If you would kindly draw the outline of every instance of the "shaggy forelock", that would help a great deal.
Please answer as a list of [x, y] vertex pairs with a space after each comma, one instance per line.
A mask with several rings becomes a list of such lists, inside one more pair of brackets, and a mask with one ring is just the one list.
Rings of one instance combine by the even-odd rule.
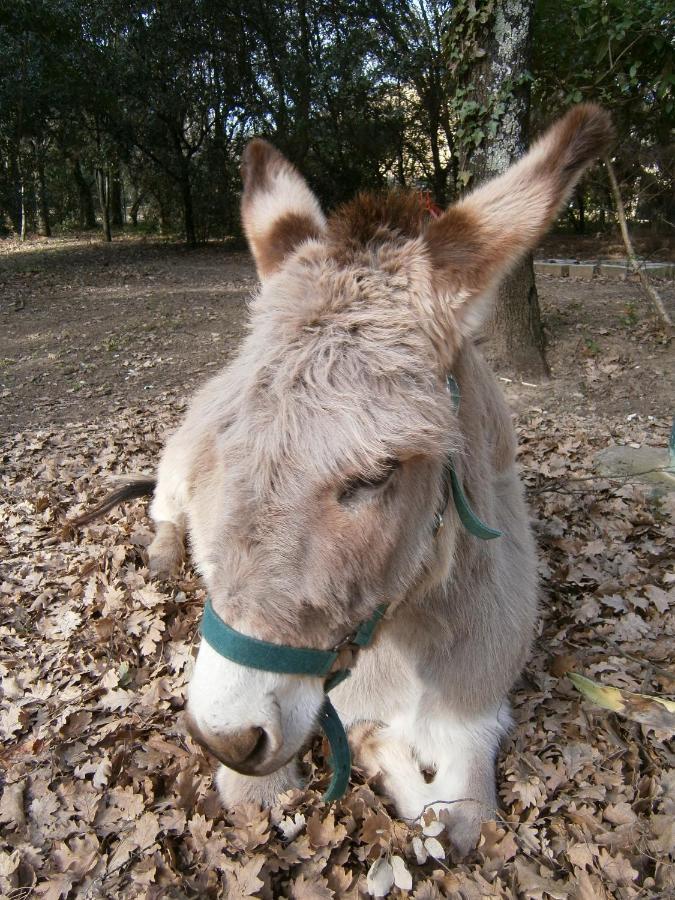
[[454, 445], [451, 405], [443, 388], [431, 340], [421, 325], [418, 297], [427, 290], [426, 262], [415, 241], [405, 240], [362, 249], [348, 266], [335, 260], [322, 242], [311, 242], [274, 277], [269, 280], [253, 302], [250, 332], [230, 373], [233, 407], [221, 444], [223, 452], [243, 459], [256, 494], [265, 494], [272, 485], [308, 474], [336, 478], [372, 474], [391, 456], [442, 456]]

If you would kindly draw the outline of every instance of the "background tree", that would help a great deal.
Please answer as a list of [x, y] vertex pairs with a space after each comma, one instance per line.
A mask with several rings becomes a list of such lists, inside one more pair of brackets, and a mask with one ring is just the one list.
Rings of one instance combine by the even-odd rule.
[[[396, 183], [429, 195], [442, 206], [519, 155], [527, 142], [529, 119], [534, 133], [573, 102], [595, 98], [613, 110], [619, 136], [614, 160], [631, 225], [650, 227], [659, 241], [675, 220], [675, 158], [671, 137], [673, 123], [673, 15], [666, 0], [375, 0], [248, 0], [197, 0], [187, 5], [179, 0], [110, 0], [104, 5], [91, 0], [0, 0], [0, 233], [23, 236], [98, 225], [109, 239], [126, 227], [182, 236], [189, 244], [238, 233], [239, 158], [245, 141], [254, 134], [267, 135], [301, 167], [328, 208], [361, 190]], [[493, 329], [500, 353], [528, 372], [543, 373], [542, 338], [531, 271], [525, 266], [503, 291]], [[599, 167], [580, 185], [561, 219], [561, 226], [579, 233], [617, 227], [607, 181]], [[528, 90], [533, 94], [532, 116], [528, 117]]]
[[[533, 0], [484, 0], [480, 2], [456, 3], [449, 23], [447, 49], [453, 78], [457, 87], [453, 98], [457, 116], [463, 126], [456, 136], [462, 186], [472, 187], [505, 171], [527, 149], [531, 77], [530, 67]], [[544, 339], [531, 255], [499, 285], [493, 314], [485, 326], [495, 362], [508, 365], [528, 377], [540, 377], [549, 375], [544, 350]]]

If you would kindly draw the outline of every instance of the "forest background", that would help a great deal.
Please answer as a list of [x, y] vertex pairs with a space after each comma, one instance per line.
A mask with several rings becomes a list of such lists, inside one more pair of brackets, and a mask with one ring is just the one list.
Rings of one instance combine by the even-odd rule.
[[[140, 2], [125, 0], [0, 0], [0, 234], [49, 234], [54, 230], [102, 227], [107, 238], [122, 226], [182, 235], [189, 244], [238, 233], [239, 158], [245, 141], [255, 134], [268, 135], [301, 169], [328, 208], [361, 189], [396, 184], [430, 192], [428, 198], [442, 207], [474, 184], [482, 157], [504, 137], [513, 95], [531, 94], [531, 115], [523, 130], [535, 133], [572, 103], [590, 98], [606, 105], [614, 116], [618, 137], [614, 158], [630, 220], [657, 230], [671, 229], [675, 218], [673, 15], [669, 0], [549, 0], [498, 2], [494, 0], [256, 0], [212, 0]], [[597, 169], [580, 186], [562, 220], [565, 227], [578, 232], [606, 230], [615, 220], [605, 171]], [[518, 40], [520, 55], [495, 84], [486, 84], [485, 65], [512, 52]], [[520, 33], [512, 28], [508, 17], [517, 17]]]

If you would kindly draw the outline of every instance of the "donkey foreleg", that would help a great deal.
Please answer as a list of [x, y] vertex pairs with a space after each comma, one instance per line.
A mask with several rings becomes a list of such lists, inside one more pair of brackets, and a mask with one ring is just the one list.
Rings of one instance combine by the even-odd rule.
[[221, 765], [215, 777], [215, 782], [223, 805], [227, 808], [233, 809], [242, 803], [253, 803], [264, 807], [273, 805], [278, 795], [292, 788], [302, 788], [304, 784], [299, 772], [297, 760], [293, 758], [291, 762], [271, 774], [264, 776], [250, 776], [242, 775], [226, 767]]
[[172, 451], [172, 446], [169, 442], [159, 467], [157, 483], [149, 513], [155, 524], [155, 536], [148, 548], [148, 563], [151, 574], [163, 578], [169, 578], [176, 575], [184, 559], [185, 552], [186, 518], [185, 509], [186, 505], [185, 486], [187, 480], [181, 464], [183, 460], [179, 454]]
[[162, 578], [170, 578], [178, 572], [183, 562], [185, 553], [185, 528], [169, 521], [158, 521], [156, 525], [156, 531], [155, 536], [148, 548], [148, 564], [151, 575]]
[[385, 791], [395, 803], [398, 813], [404, 819], [417, 820], [430, 808], [435, 810], [459, 856], [464, 856], [477, 845], [482, 822], [494, 815], [497, 801], [495, 778], [495, 762], [501, 739], [510, 725], [509, 707], [505, 706], [497, 710], [472, 717], [456, 717], [449, 714], [413, 722], [408, 718], [374, 730], [364, 738], [356, 750], [357, 759], [369, 775], [380, 774]]

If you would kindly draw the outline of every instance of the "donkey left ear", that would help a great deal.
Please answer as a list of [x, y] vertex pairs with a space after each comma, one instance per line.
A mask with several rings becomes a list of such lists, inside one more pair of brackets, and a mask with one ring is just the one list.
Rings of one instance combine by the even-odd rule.
[[241, 170], [244, 187], [241, 206], [243, 227], [255, 260], [260, 279], [264, 280], [278, 270], [285, 258], [306, 240], [320, 236], [325, 227], [325, 219], [317, 199], [295, 167], [277, 149], [259, 138], [249, 142], [243, 153]]
[[525, 156], [502, 175], [483, 184], [429, 225], [425, 235], [436, 291], [443, 304], [447, 305], [460, 332], [466, 335], [477, 329], [487, 309], [492, 288], [534, 247], [553, 221], [585, 169], [599, 156], [607, 151], [613, 139], [613, 129], [609, 114], [595, 104], [581, 104], [574, 107], [539, 139]]

